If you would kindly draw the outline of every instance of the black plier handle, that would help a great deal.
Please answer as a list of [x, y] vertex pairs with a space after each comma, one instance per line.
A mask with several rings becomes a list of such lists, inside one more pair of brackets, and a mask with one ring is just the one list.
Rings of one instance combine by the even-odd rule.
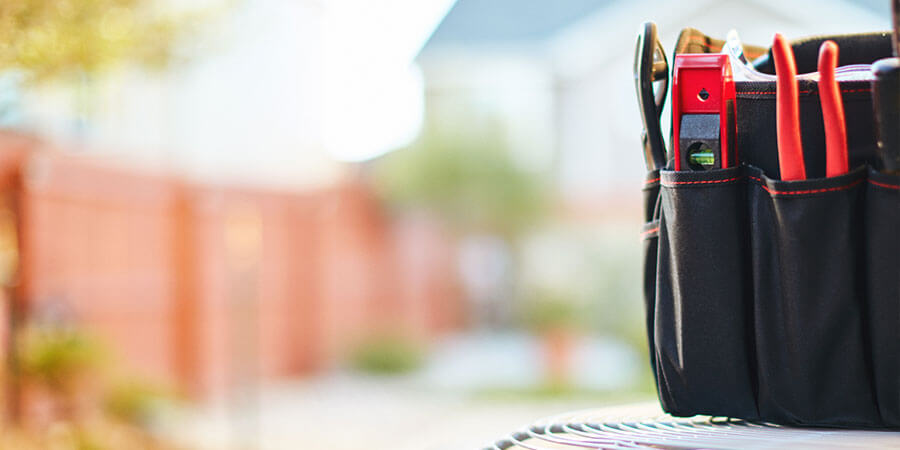
[[[657, 29], [655, 23], [648, 21], [643, 24], [637, 39], [633, 71], [635, 84], [643, 127], [642, 140], [645, 162], [648, 170], [656, 170], [664, 167], [667, 160], [660, 119], [668, 88], [668, 65], [664, 50], [658, 39]], [[654, 82], [661, 82], [659, 88], [654, 92]]]

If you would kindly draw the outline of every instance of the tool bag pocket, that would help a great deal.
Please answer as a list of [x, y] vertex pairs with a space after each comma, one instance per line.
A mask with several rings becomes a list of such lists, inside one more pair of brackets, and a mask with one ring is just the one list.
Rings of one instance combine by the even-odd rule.
[[887, 426], [900, 428], [900, 176], [893, 176], [870, 170], [866, 190], [865, 233], [866, 268], [865, 279], [868, 301], [866, 305], [868, 320], [869, 340], [867, 344], [871, 351], [874, 386], [878, 409], [882, 419]]
[[668, 413], [679, 416], [702, 414], [795, 425], [867, 428], [900, 427], [900, 238], [900, 177], [883, 174], [863, 166], [843, 176], [799, 181], [775, 181], [753, 166], [698, 172], [661, 171], [657, 185], [645, 186], [645, 302], [652, 363], [662, 406]]
[[701, 412], [706, 414], [750, 418], [757, 418], [752, 349], [752, 309], [749, 294], [750, 272], [744, 263], [749, 257], [744, 168], [739, 167], [705, 172], [661, 171], [660, 205], [656, 267], [653, 306], [653, 341], [658, 389], [664, 410], [676, 415], [691, 415]]
[[643, 194], [644, 206], [644, 224], [641, 234], [644, 258], [643, 293], [645, 312], [645, 322], [649, 347], [649, 354], [651, 368], [655, 381], [657, 377], [655, 359], [655, 353], [653, 319], [655, 308], [656, 265], [658, 248], [659, 228], [658, 212], [656, 208], [659, 198], [659, 171], [651, 171], [644, 182]]
[[785, 424], [847, 426], [871, 426], [880, 423], [875, 398], [867, 349], [866, 324], [866, 175], [865, 166], [842, 176], [800, 181], [778, 181], [770, 179], [757, 170], [748, 168], [748, 197], [751, 252], [747, 261], [752, 265], [752, 293], [757, 369], [759, 414], [765, 420]]

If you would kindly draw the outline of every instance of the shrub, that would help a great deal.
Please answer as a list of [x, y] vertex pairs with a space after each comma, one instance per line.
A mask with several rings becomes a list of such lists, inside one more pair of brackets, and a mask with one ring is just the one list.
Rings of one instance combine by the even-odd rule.
[[103, 402], [104, 409], [110, 416], [123, 422], [140, 426], [147, 426], [161, 407], [173, 398], [170, 393], [156, 385], [134, 379], [125, 379], [113, 384], [106, 393]]
[[409, 338], [396, 335], [381, 335], [367, 339], [355, 349], [352, 355], [352, 365], [359, 371], [376, 374], [399, 374], [409, 372], [421, 366], [424, 356], [422, 348]]
[[107, 350], [97, 340], [83, 333], [71, 330], [57, 329], [30, 328], [22, 332], [19, 344], [19, 369], [22, 376], [57, 389], [63, 388], [78, 377], [100, 369], [107, 358]]
[[562, 330], [573, 330], [583, 326], [583, 310], [569, 296], [556, 292], [542, 290], [535, 295], [523, 305], [522, 313], [522, 320], [527, 328], [537, 333], [544, 333]]

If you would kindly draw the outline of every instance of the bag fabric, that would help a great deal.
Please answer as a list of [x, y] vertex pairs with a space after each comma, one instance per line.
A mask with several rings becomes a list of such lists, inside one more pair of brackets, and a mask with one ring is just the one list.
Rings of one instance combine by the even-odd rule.
[[[846, 113], [851, 172], [838, 177], [824, 178], [825, 141], [816, 82], [801, 82], [801, 125], [808, 180], [780, 181], [777, 158], [774, 83], [737, 83], [738, 167], [698, 172], [663, 170], [649, 173], [644, 186], [644, 293], [651, 364], [664, 411], [677, 416], [701, 414], [794, 425], [866, 428], [900, 428], [900, 177], [878, 171], [870, 89], [867, 82], [848, 82], [840, 84]], [[798, 66], [815, 55], [798, 52]], [[844, 36], [842, 42], [854, 41], [854, 36]]]

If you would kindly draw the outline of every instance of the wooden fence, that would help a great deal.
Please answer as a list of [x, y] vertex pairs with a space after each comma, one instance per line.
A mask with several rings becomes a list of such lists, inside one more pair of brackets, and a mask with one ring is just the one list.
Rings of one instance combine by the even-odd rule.
[[453, 241], [429, 220], [414, 216], [390, 218], [365, 184], [351, 182], [313, 192], [284, 192], [197, 185], [167, 176], [151, 175], [44, 148], [40, 141], [19, 135], [0, 134], [0, 194], [11, 201], [17, 214], [20, 255], [19, 278], [14, 297], [23, 304], [27, 320], [73, 324], [104, 337], [133, 369], [173, 384], [197, 398], [220, 397], [236, 384], [263, 382], [314, 373], [337, 365], [357, 341], [380, 329], [401, 330], [423, 341], [459, 327], [465, 315], [456, 284]]

